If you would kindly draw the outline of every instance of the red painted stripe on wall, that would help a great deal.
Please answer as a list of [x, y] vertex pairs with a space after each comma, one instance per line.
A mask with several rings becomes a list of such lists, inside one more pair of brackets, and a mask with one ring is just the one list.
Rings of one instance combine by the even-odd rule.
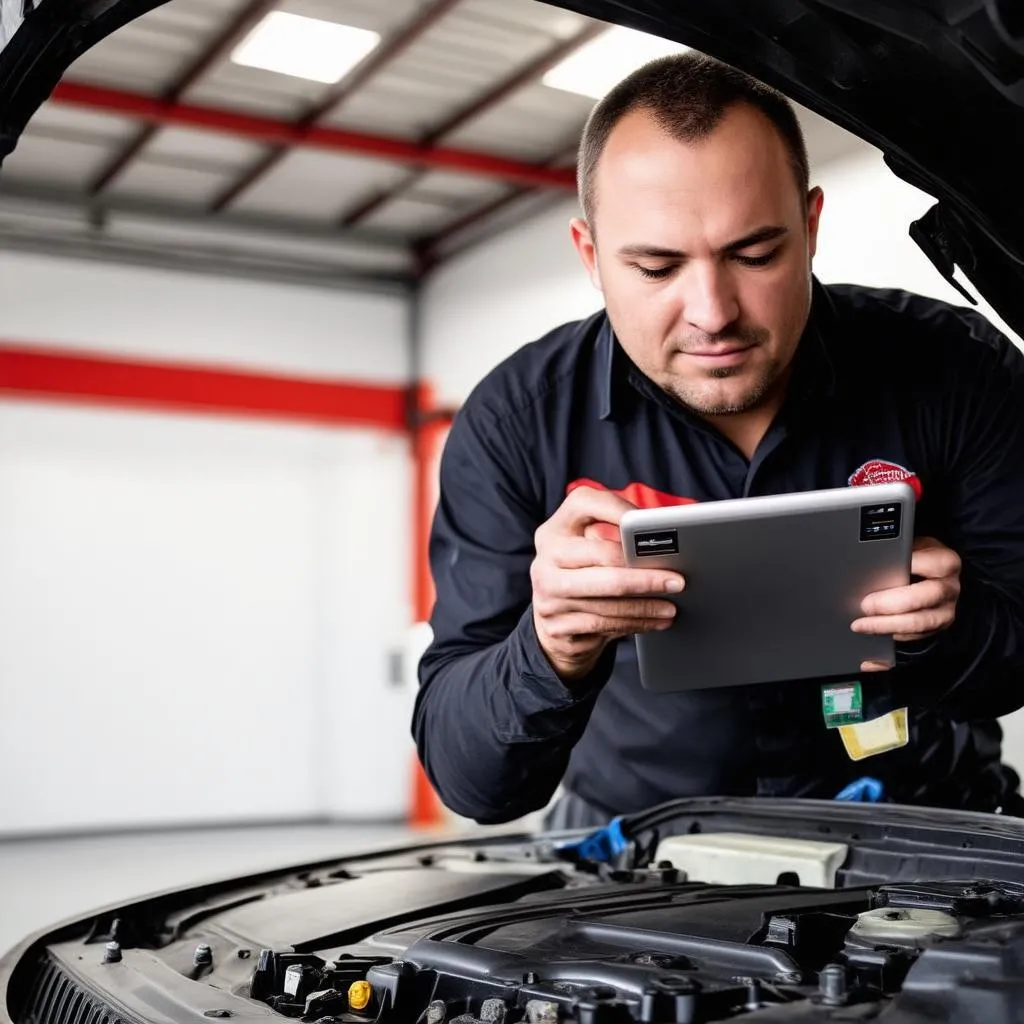
[[403, 387], [294, 377], [167, 362], [131, 360], [62, 350], [0, 344], [0, 395], [41, 398], [177, 412], [217, 414], [338, 426], [372, 427], [399, 432], [406, 431], [406, 391]]

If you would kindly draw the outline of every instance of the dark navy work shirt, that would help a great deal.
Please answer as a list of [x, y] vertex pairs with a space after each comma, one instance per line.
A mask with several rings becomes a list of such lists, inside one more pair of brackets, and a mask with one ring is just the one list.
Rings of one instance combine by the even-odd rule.
[[481, 822], [503, 822], [545, 806], [559, 783], [608, 815], [635, 811], [673, 797], [707, 795], [832, 796], [866, 769], [848, 759], [839, 736], [823, 724], [819, 685], [799, 682], [656, 695], [640, 687], [634, 641], [612, 643], [589, 678], [568, 688], [556, 676], [539, 645], [532, 620], [530, 571], [536, 532], [580, 482], [615, 490], [638, 504], [714, 500], [908, 479], [919, 495], [914, 532], [939, 539], [963, 558], [962, 591], [954, 626], [929, 643], [900, 650], [897, 668], [864, 681], [869, 714], [909, 705], [913, 724], [911, 745], [866, 762], [896, 800], [993, 809], [1017, 777], [998, 768], [998, 754], [972, 752], [972, 724], [1024, 706], [1024, 360], [1011, 343], [975, 312], [906, 293], [815, 283], [810, 320], [798, 348], [783, 408], [750, 460], [708, 423], [689, 412], [640, 373], [619, 345], [604, 313], [561, 327], [507, 359], [476, 388], [456, 418], [442, 457], [439, 501], [429, 549], [437, 599], [431, 622], [435, 636], [422, 661], [413, 730], [428, 775], [448, 807]]

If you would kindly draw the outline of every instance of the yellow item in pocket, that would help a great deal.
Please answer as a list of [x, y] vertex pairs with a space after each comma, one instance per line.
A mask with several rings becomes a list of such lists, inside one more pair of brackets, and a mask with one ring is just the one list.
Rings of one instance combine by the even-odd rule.
[[848, 755], [852, 760], [857, 761], [904, 746], [908, 743], [909, 735], [907, 715], [907, 708], [901, 708], [869, 721], [839, 727], [839, 732]]

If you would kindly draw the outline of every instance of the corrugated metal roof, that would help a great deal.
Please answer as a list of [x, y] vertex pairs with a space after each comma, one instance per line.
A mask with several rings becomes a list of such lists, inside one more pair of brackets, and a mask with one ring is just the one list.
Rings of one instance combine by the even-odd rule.
[[449, 137], [447, 141], [455, 146], [498, 153], [524, 160], [542, 162], [550, 159], [576, 141], [593, 103], [584, 97], [535, 83], [520, 91], [506, 102], [481, 116]]
[[[567, 162], [593, 101], [539, 84], [543, 70], [602, 27], [589, 19], [534, 0], [190, 0], [172, 0], [119, 31], [80, 58], [65, 76], [68, 82], [104, 87], [72, 100], [60, 92], [39, 111], [0, 178], [0, 194], [9, 181], [23, 191], [37, 185], [61, 191], [69, 205], [92, 211], [98, 201], [149, 203], [164, 216], [177, 207], [208, 235], [233, 217], [276, 218], [300, 233], [318, 232], [313, 250], [345, 223], [415, 241], [422, 247], [473, 220], [474, 211], [493, 210], [491, 224], [503, 221], [499, 199], [524, 195], [517, 168], [547, 166], [557, 155]], [[274, 9], [378, 31], [380, 45], [336, 87], [231, 63], [230, 53], [264, 14]], [[820, 119], [808, 119], [810, 148], [832, 158], [851, 138]], [[321, 149], [295, 148], [288, 128], [307, 123], [357, 134], [335, 135]], [[391, 141], [420, 146], [421, 168], [395, 159]], [[463, 151], [456, 172], [434, 160], [432, 145]], [[205, 108], [206, 130], [185, 123], [193, 107]], [[239, 127], [239, 114], [264, 120]], [[487, 176], [468, 170], [490, 160]], [[550, 195], [571, 195], [571, 174], [562, 190]], [[519, 197], [509, 210], [533, 208]]]
[[134, 162], [119, 177], [110, 190], [111, 194], [117, 196], [149, 197], [158, 196], [161, 201], [175, 200], [187, 205], [204, 209], [230, 182], [230, 172], [176, 162], [172, 164], [160, 162], [148, 157]]
[[110, 148], [106, 142], [86, 141], [70, 133], [57, 138], [35, 132], [24, 134], [15, 152], [4, 164], [3, 181], [27, 181], [48, 185], [63, 185], [72, 190], [78, 189], [83, 181], [90, 179], [99, 172], [109, 158]]
[[407, 235], [411, 239], [425, 237], [442, 228], [452, 219], [453, 209], [452, 204], [417, 198], [405, 193], [383, 207], [364, 221], [364, 226], [377, 230], [391, 230]]
[[172, 0], [127, 25], [85, 53], [69, 70], [68, 77], [154, 95], [162, 93], [211, 42], [227, 22], [243, 8], [249, 0]]
[[290, 216], [329, 224], [336, 223], [347, 208], [361, 201], [374, 190], [387, 187], [400, 181], [405, 172], [400, 166], [382, 161], [314, 152], [297, 151], [288, 154], [278, 166], [233, 204], [232, 210]]

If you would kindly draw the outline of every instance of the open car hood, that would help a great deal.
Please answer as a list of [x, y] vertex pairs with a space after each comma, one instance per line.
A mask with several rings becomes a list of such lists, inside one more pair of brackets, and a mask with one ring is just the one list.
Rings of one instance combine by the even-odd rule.
[[[1024, 206], [1017, 195], [1024, 165], [1024, 7], [1019, 0], [550, 0], [554, 5], [677, 40], [747, 71], [879, 148], [893, 172], [938, 200], [926, 215], [909, 227], [912, 235], [946, 279], [952, 281], [956, 267], [1018, 334], [1024, 334]], [[0, 161], [11, 151], [26, 123], [77, 56], [100, 39], [166, 0], [0, 0]]]
[[1018, 0], [553, 0], [558, 6], [676, 40], [744, 70], [880, 149], [894, 173], [938, 200], [928, 213], [909, 227], [912, 236], [943, 276], [973, 302], [975, 298], [953, 278], [956, 267], [1019, 335], [1024, 327], [1024, 204], [1017, 198], [1024, 175], [1024, 5]]

